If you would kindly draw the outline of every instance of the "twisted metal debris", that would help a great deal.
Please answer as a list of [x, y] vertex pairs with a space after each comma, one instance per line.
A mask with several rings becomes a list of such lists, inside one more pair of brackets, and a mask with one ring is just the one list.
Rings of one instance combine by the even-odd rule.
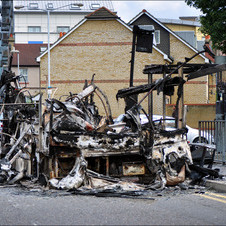
[[[189, 147], [186, 141], [186, 129], [171, 131], [162, 130], [160, 125], [156, 125], [152, 121], [142, 126], [139, 115], [142, 106], [135, 106], [127, 111], [124, 119], [121, 123], [115, 124], [112, 118], [110, 104], [105, 94], [93, 82], [85, 87], [83, 91], [77, 94], [70, 93], [64, 100], [58, 99], [47, 99], [43, 105], [41, 92], [38, 103], [34, 101], [32, 96], [26, 88], [20, 88], [18, 84], [18, 77], [13, 73], [4, 71], [1, 80], [1, 112], [3, 116], [3, 129], [1, 137], [0, 183], [15, 183], [25, 178], [39, 178], [44, 176], [46, 183], [57, 189], [98, 188], [119, 188], [123, 190], [144, 190], [148, 187], [163, 189], [167, 185], [174, 185], [185, 181], [185, 170], [188, 165], [193, 163]], [[98, 110], [100, 106], [96, 106], [94, 99], [99, 99], [105, 112], [104, 116], [100, 115]], [[141, 184], [140, 185], [125, 181], [125, 177]]]

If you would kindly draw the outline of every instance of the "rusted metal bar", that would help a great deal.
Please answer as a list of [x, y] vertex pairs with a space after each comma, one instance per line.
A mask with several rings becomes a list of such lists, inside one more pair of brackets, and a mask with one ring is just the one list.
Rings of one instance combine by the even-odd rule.
[[[148, 112], [150, 121], [152, 121], [153, 117], [153, 94], [151, 93], [148, 97]], [[152, 74], [148, 74], [148, 84], [152, 84], [153, 82], [153, 76]]]
[[200, 70], [193, 72], [186, 76], [187, 78], [188, 76], [188, 80], [195, 79], [195, 78], [199, 78], [199, 77], [211, 74], [219, 72], [226, 71], [226, 64], [220, 64], [222, 65], [217, 65], [213, 67], [202, 69], [204, 70]]
[[[43, 139], [43, 129], [42, 125], [43, 121], [42, 114], [42, 99], [43, 93], [40, 93], [39, 102], [38, 108], [39, 112], [38, 114], [39, 120], [39, 141], [38, 139], [39, 145], [39, 151], [40, 153], [43, 149], [42, 143]], [[39, 178], [39, 162], [38, 160], [36, 165], [37, 171], [37, 178]], [[38, 152], [37, 155], [39, 155]]]
[[[166, 96], [163, 91], [163, 119], [165, 119], [166, 115]], [[166, 73], [164, 69], [163, 76], [163, 80], [166, 76]], [[165, 120], [163, 120], [163, 129], [165, 129]]]
[[108, 111], [108, 116], [111, 124], [112, 122], [113, 124], [112, 114], [110, 104], [108, 99], [104, 92], [98, 87], [95, 88], [101, 93], [104, 98], [105, 99]]
[[106, 175], [109, 176], [109, 156], [106, 156]]
[[106, 107], [102, 99], [98, 93], [96, 92], [95, 91], [96, 94], [99, 98], [104, 108], [107, 118], [109, 119], [109, 115]]
[[135, 32], [133, 31], [132, 47], [131, 55], [131, 59], [130, 64], [131, 62], [130, 73], [130, 84], [129, 84], [131, 88], [133, 86], [133, 82], [134, 70], [135, 54], [135, 44], [137, 36]]
[[[183, 120], [184, 110], [184, 106], [183, 108], [184, 104], [183, 92], [183, 88], [182, 86], [181, 96], [179, 100], [178, 109], [177, 128], [183, 128], [183, 124], [184, 124], [182, 120]], [[183, 79], [183, 67], [180, 67], [178, 71], [179, 72], [179, 76]]]
[[51, 133], [53, 125], [53, 101], [51, 100], [50, 114], [49, 128], [49, 132]]
[[37, 103], [2, 103], [4, 104], [0, 104], [1, 107], [2, 105], [5, 106], [14, 106], [27, 105], [34, 105]]
[[55, 170], [55, 177], [58, 178], [59, 176], [58, 171], [59, 173], [58, 164], [58, 159], [56, 155], [55, 158], [54, 166]]
[[155, 86], [152, 88], [150, 90], [146, 95], [144, 95], [143, 99], [142, 97], [138, 104], [139, 105], [145, 100], [147, 96], [149, 96], [152, 91], [160, 84], [166, 80], [167, 78], [171, 77], [172, 73], [173, 75], [175, 71], [176, 71], [185, 65], [186, 65], [186, 63], [190, 61], [194, 58], [200, 54], [205, 52], [207, 50], [202, 50], [204, 51], [201, 51], [195, 54], [190, 58], [185, 58], [185, 62], [184, 62], [177, 67], [177, 68], [172, 71], [161, 81], [157, 82]]

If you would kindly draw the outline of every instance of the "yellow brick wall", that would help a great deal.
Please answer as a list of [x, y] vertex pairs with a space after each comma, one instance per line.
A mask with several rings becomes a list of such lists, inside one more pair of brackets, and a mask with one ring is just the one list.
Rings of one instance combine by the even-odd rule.
[[[73, 93], [81, 92], [84, 85], [84, 79], [90, 80], [93, 74], [96, 73], [95, 77], [96, 85], [104, 91], [108, 97], [112, 110], [113, 116], [115, 117], [124, 112], [124, 101], [122, 100], [116, 101], [116, 94], [119, 89], [126, 88], [129, 86], [130, 69], [131, 52], [132, 46], [132, 32], [116, 21], [87, 21], [77, 29], [60, 43], [65, 46], [58, 45], [51, 50], [51, 86], [58, 88], [55, 94], [55, 98], [58, 98], [62, 95], [68, 95], [70, 90]], [[134, 86], [147, 83], [147, 75], [143, 74], [144, 65], [157, 64], [164, 64], [165, 62], [162, 55], [154, 49], [152, 54], [136, 52], [134, 74]], [[47, 54], [42, 57], [40, 62], [42, 86], [46, 86], [45, 82], [47, 73]], [[156, 109], [159, 109], [160, 101], [156, 101]], [[83, 43], [83, 45], [76, 46], [70, 44], [75, 44], [77, 43]], [[131, 44], [122, 45], [117, 45], [117, 43], [130, 43]], [[147, 99], [143, 106], [147, 109]], [[86, 46], [91, 43], [95, 43], [95, 45]], [[116, 43], [112, 46], [108, 45], [110, 43]], [[100, 109], [100, 113], [103, 114], [103, 109]], [[139, 96], [142, 97], [144, 93]]]
[[194, 26], [187, 26], [179, 24], [180, 25], [174, 24], [170, 24], [164, 23], [164, 25], [171, 29], [173, 31], [192, 31], [196, 32], [196, 27]]
[[200, 27], [196, 27], [196, 36], [198, 41], [202, 41], [203, 39], [204, 37], [205, 39], [205, 35], [200, 31]]
[[214, 104], [216, 103], [216, 74], [210, 74], [212, 75], [208, 75], [208, 81], [209, 87], [208, 85], [209, 91], [208, 89], [209, 99], [209, 103]]
[[170, 24], [164, 23], [164, 25], [171, 29], [173, 31], [194, 31], [198, 41], [201, 41], [204, 36], [201, 32], [200, 29], [200, 27], [190, 26], [180, 25], [174, 24]]
[[[216, 109], [215, 104], [209, 104], [205, 105], [188, 105], [187, 108], [186, 120], [186, 124], [193, 128], [198, 128], [198, 122], [202, 120], [205, 121], [214, 120], [216, 116]], [[173, 106], [171, 105], [167, 105], [166, 108], [166, 115], [171, 116], [173, 111]]]
[[[208, 103], [208, 76], [204, 76], [199, 78], [191, 80], [185, 83], [184, 88], [184, 103], [187, 104], [196, 104], [201, 103], [199, 104], [204, 104]], [[192, 56], [196, 53], [187, 46], [181, 42], [178, 42], [178, 39], [173, 36], [174, 35], [170, 35], [170, 45], [171, 43], [170, 49], [170, 53], [174, 58], [174, 64], [176, 64], [176, 62], [184, 62], [185, 58], [186, 57], [190, 57]], [[197, 56], [189, 62], [187, 63], [205, 63], [205, 61], [201, 56]], [[175, 104], [176, 103], [177, 95], [175, 95], [171, 97], [171, 104]], [[187, 75], [185, 73], [184, 75], [184, 79], [187, 80], [185, 76]]]
[[76, 35], [71, 35], [64, 39], [62, 43], [69, 43], [73, 42], [86, 43], [91, 41], [94, 42], [125, 42], [132, 41], [131, 31], [129, 30], [124, 26], [120, 23], [115, 20], [106, 20], [90, 21], [91, 20], [87, 21], [75, 30]]
[[[132, 44], [132, 32], [125, 27], [120, 23], [114, 20], [102, 21], [92, 21], [88, 20], [55, 47], [51, 51], [51, 87], [57, 87], [54, 98], [58, 98], [63, 95], [68, 95], [69, 92], [78, 93], [82, 91], [85, 79], [90, 80], [95, 72], [95, 77], [96, 85], [100, 87], [107, 95], [112, 109], [113, 116], [115, 117], [124, 112], [124, 100], [116, 101], [116, 94], [118, 90], [129, 86], [130, 66]], [[152, 54], [135, 52], [134, 86], [147, 83], [147, 79], [148, 75], [144, 75], [143, 72], [145, 65], [156, 64], [164, 64], [163, 55], [154, 49]], [[185, 84], [185, 103], [207, 103], [208, 96], [207, 77], [203, 77], [195, 80], [195, 84]], [[184, 56], [189, 57], [195, 54], [193, 51], [173, 36], [170, 35], [171, 46], [170, 48], [171, 54], [174, 58], [174, 65], [179, 61], [184, 61]], [[47, 54], [41, 58], [40, 66], [42, 86], [46, 88], [47, 70]], [[154, 114], [162, 114], [162, 94], [157, 96], [155, 90], [154, 95]], [[204, 63], [204, 59], [198, 56], [191, 63]], [[142, 106], [147, 110], [147, 97]], [[171, 103], [175, 103], [177, 96], [171, 97]], [[163, 75], [153, 75], [153, 79], [158, 79]], [[143, 97], [146, 94], [140, 94], [139, 99]], [[100, 113], [104, 114], [103, 108], [101, 107]], [[98, 106], [102, 106], [101, 105], [97, 100]]]
[[[181, 42], [174, 36], [171, 33], [170, 35], [170, 55], [173, 56], [174, 60], [174, 65], [177, 62], [181, 61], [183, 62], [185, 57], [190, 57], [194, 55], [196, 53], [193, 50]], [[204, 59], [200, 56], [197, 56], [192, 60], [188, 63], [205, 63]]]

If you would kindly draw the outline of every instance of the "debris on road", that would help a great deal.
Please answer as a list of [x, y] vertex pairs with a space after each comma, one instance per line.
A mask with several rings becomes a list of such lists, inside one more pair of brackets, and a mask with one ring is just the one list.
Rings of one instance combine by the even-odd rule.
[[[0, 184], [13, 184], [26, 178], [35, 179], [44, 185], [57, 189], [73, 190], [78, 192], [96, 189], [111, 191], [137, 191], [163, 189], [167, 186], [174, 186], [185, 181], [193, 162], [189, 146], [186, 139], [187, 128], [183, 128], [170, 131], [164, 129], [164, 122], [156, 123], [149, 118], [139, 102], [126, 107], [125, 117], [120, 122], [114, 123], [112, 116], [110, 104], [107, 97], [101, 89], [95, 85], [93, 79], [89, 85], [85, 82], [84, 90], [77, 94], [70, 93], [64, 100], [52, 98], [45, 101], [44, 108], [42, 104], [42, 94], [40, 93], [38, 102], [34, 101], [28, 89], [19, 87], [18, 76], [11, 72], [4, 71], [1, 78], [0, 87], [0, 94], [2, 102], [1, 114], [3, 112], [3, 130], [1, 136]], [[140, 93], [153, 91], [164, 92], [168, 95], [173, 95], [175, 86], [183, 86], [185, 80], [175, 77], [161, 80], [151, 84], [119, 90], [116, 98], [125, 98], [126, 105], [129, 98]], [[142, 110], [150, 121], [142, 125], [139, 117]], [[99, 111], [100, 106], [96, 106], [95, 98], [98, 98], [106, 114], [100, 116]], [[193, 170], [201, 170], [196, 168], [193, 165]], [[181, 96], [178, 91], [178, 100]]]
[[[142, 184], [151, 184], [158, 182], [162, 190], [167, 184], [172, 185], [185, 181], [185, 164], [191, 164], [192, 160], [189, 147], [186, 141], [186, 130], [166, 131], [155, 125], [151, 121], [145, 125], [141, 125], [139, 115], [142, 106], [132, 108], [126, 112], [126, 121], [121, 123], [121, 127], [113, 122], [110, 105], [106, 95], [93, 82], [85, 87], [80, 94], [71, 94], [62, 101], [53, 98], [46, 100], [45, 105], [41, 113], [40, 102], [36, 103], [32, 100], [32, 96], [25, 95], [25, 90], [19, 88], [17, 78], [13, 73], [4, 72], [1, 79], [1, 96], [3, 100], [2, 109], [4, 117], [1, 139], [1, 163], [0, 179], [1, 183], [14, 183], [25, 177], [34, 178], [44, 174], [49, 186], [60, 189], [70, 189], [84, 186], [94, 188], [105, 187], [106, 189], [119, 186], [122, 190], [139, 189], [147, 189], [131, 182], [120, 181], [123, 177]], [[90, 174], [89, 169], [100, 174], [117, 178], [117, 183], [101, 178], [94, 178], [94, 174]], [[105, 116], [101, 116], [94, 101], [97, 96], [105, 109]]]

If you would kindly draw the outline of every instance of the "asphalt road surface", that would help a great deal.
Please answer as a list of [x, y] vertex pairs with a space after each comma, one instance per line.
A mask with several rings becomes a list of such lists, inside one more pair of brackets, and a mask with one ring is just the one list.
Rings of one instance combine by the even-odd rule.
[[0, 224], [5, 225], [93, 225], [168, 225], [172, 224], [177, 225], [226, 225], [226, 194], [222, 194], [211, 192], [200, 193], [190, 192], [173, 192], [154, 194], [153, 197], [139, 198], [123, 198], [101, 197], [74, 195], [65, 192], [47, 193], [42, 194], [37, 190], [34, 189], [28, 192], [16, 187], [0, 187]]

